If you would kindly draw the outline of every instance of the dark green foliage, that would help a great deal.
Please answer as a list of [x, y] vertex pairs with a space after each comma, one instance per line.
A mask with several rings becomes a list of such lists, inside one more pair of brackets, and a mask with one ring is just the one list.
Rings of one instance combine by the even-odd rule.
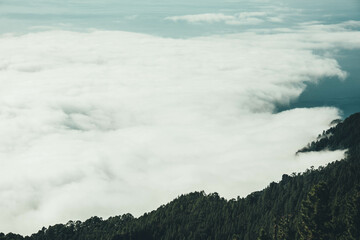
[[24, 237], [10, 233], [6, 235], [0, 233], [0, 240], [137, 240], [251, 240], [255, 239], [290, 240], [309, 239], [320, 240], [331, 240], [335, 239], [350, 240], [360, 239], [360, 114], [355, 114], [324, 133], [320, 138], [301, 151], [311, 151], [325, 149], [340, 149], [349, 148], [345, 159], [331, 163], [318, 169], [310, 168], [302, 174], [283, 175], [279, 183], [272, 182], [264, 190], [252, 193], [245, 198], [226, 200], [220, 197], [217, 193], [207, 194], [203, 192], [196, 192], [180, 196], [171, 202], [160, 207], [156, 210], [136, 218], [129, 214], [113, 217], [106, 220], [96, 217], [92, 217], [84, 222], [76, 221], [70, 221], [66, 224], [59, 224], [45, 228], [30, 236]]
[[356, 190], [349, 197], [347, 203], [346, 223], [348, 232], [348, 235], [349, 239], [357, 239], [358, 236], [360, 236], [360, 186], [357, 186]]
[[274, 235], [274, 239], [282, 240], [291, 239], [295, 239], [295, 232], [292, 228], [292, 223], [294, 219], [292, 215], [288, 214], [290, 215], [284, 216], [282, 216], [278, 222], [278, 224], [273, 227], [277, 227], [276, 235]]
[[300, 223], [299, 232], [302, 240], [324, 240], [331, 239], [330, 233], [332, 232], [331, 221], [331, 215], [329, 203], [329, 190], [327, 184], [324, 182], [320, 182], [312, 187], [306, 198], [302, 203], [300, 211]]
[[0, 240], [22, 240], [24, 239], [23, 236], [17, 234], [11, 233], [6, 234], [6, 235], [2, 233], [0, 233]]
[[271, 240], [271, 239], [268, 234], [264, 229], [265, 228], [261, 228], [259, 235], [260, 236], [256, 239], [259, 240]]

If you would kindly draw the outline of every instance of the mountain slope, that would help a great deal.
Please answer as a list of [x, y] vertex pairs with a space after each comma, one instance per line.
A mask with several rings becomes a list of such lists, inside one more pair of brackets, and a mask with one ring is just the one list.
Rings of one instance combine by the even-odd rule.
[[356, 146], [360, 144], [360, 113], [355, 113], [347, 118], [342, 122], [340, 122], [335, 126], [325, 131], [319, 136], [317, 140], [312, 142], [302, 149], [297, 152], [320, 151], [326, 149], [332, 150], [345, 149], [355, 148]]

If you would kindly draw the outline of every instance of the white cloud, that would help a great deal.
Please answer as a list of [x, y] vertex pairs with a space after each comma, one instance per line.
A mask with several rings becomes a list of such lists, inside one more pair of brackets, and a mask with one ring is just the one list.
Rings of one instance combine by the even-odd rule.
[[284, 21], [282, 17], [268, 17], [267, 20], [271, 22], [280, 23]]
[[264, 20], [259, 18], [251, 17], [250, 18], [246, 18], [233, 20], [229, 20], [225, 22], [226, 24], [231, 25], [256, 25], [264, 22]]
[[225, 15], [221, 13], [206, 13], [204, 14], [187, 15], [181, 16], [176, 16], [168, 17], [164, 18], [167, 20], [178, 21], [185, 21], [191, 23], [204, 22], [211, 23], [216, 22], [231, 21], [235, 19], [235, 16]]
[[326, 76], [345, 78], [346, 73], [341, 70], [335, 59], [313, 54], [312, 49], [332, 49], [342, 47], [360, 47], [360, 32], [346, 30], [347, 25], [327, 26], [309, 25], [292, 31], [267, 34], [247, 33], [224, 36], [184, 39], [162, 38], [133, 33], [100, 31], [88, 33], [53, 31], [16, 36], [5, 35], [0, 38], [0, 95], [0, 157], [2, 165], [0, 169], [0, 221], [3, 231], [26, 233], [33, 232], [45, 225], [96, 215], [107, 216], [131, 212], [137, 215], [155, 208], [182, 193], [197, 190], [216, 191], [228, 198], [264, 188], [270, 181], [278, 180], [284, 172], [302, 171], [311, 165], [317, 166], [342, 157], [342, 152], [294, 156], [295, 152], [328, 126], [329, 122], [339, 116], [335, 108], [299, 109], [273, 114], [275, 104], [288, 102], [298, 97], [305, 88], [305, 82], [314, 82]]
[[200, 14], [188, 15], [178, 16], [166, 17], [165, 20], [170, 20], [175, 22], [180, 21], [184, 21], [190, 23], [217, 23], [221, 22], [230, 25], [255, 25], [264, 22], [265, 18], [264, 17], [268, 14], [265, 12], [243, 12], [233, 15], [226, 15], [222, 13], [210, 13]]
[[240, 12], [235, 14], [211, 13], [195, 14], [191, 15], [173, 16], [167, 17], [164, 19], [176, 22], [182, 21], [193, 24], [200, 23], [210, 23], [208, 24], [217, 23], [223, 23], [229, 25], [258, 25], [265, 22], [280, 23], [284, 22], [284, 19], [289, 17], [289, 10], [295, 14], [299, 14], [299, 10], [295, 9], [283, 8], [271, 8], [264, 11]]

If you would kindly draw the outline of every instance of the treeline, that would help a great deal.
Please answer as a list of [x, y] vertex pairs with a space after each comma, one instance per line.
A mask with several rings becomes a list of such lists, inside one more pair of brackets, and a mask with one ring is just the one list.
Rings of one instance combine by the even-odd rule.
[[360, 142], [360, 112], [352, 115], [346, 119], [342, 122], [337, 120], [337, 125], [331, 128], [319, 135], [317, 140], [312, 142], [302, 149], [297, 152], [319, 151], [327, 149], [327, 150], [348, 149], [353, 147]]
[[330, 240], [337, 239], [356, 240], [360, 239], [360, 113], [352, 116], [325, 132], [314, 142], [299, 152], [327, 149], [348, 149], [345, 159], [331, 163], [318, 169], [311, 168], [301, 174], [284, 175], [279, 183], [271, 182], [268, 187], [261, 191], [252, 193], [245, 198], [226, 200], [216, 193], [206, 194], [202, 192], [196, 192], [180, 196], [171, 202], [161, 207], [136, 219], [130, 214], [114, 217], [104, 220], [98, 217], [93, 217], [83, 222], [79, 221], [70, 221], [66, 224], [59, 224], [45, 228], [34, 234], [25, 237], [11, 233], [5, 235], [0, 233], [0, 240], [93, 240], [222, 240], [299, 240]]

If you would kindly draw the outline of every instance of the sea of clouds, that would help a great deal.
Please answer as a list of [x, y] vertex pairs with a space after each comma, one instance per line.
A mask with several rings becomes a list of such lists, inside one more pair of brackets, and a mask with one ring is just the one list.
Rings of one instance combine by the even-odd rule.
[[303, 171], [311, 166], [318, 166], [343, 157], [343, 151], [302, 154], [296, 156], [295, 152], [328, 127], [331, 120], [339, 118], [339, 109], [328, 107], [290, 110], [276, 113], [276, 106], [296, 99], [304, 90], [307, 82], [317, 82], [327, 77], [335, 77], [346, 81], [347, 72], [342, 71], [332, 53], [341, 48], [352, 49], [360, 47], [360, 32], [352, 29], [360, 23], [352, 21], [333, 25], [313, 23], [304, 24], [292, 29], [259, 30], [230, 35], [180, 39], [164, 38], [136, 33], [113, 31], [72, 32], [68, 31], [49, 31], [19, 35], [5, 34], [0, 37], [0, 187], [0, 231], [28, 234], [50, 224], [79, 219], [83, 220], [94, 215], [106, 217], [129, 212], [137, 216], [169, 201], [180, 194], [198, 190], [216, 192], [227, 198], [246, 195], [253, 191], [262, 189], [271, 181], [278, 181], [282, 174]]

